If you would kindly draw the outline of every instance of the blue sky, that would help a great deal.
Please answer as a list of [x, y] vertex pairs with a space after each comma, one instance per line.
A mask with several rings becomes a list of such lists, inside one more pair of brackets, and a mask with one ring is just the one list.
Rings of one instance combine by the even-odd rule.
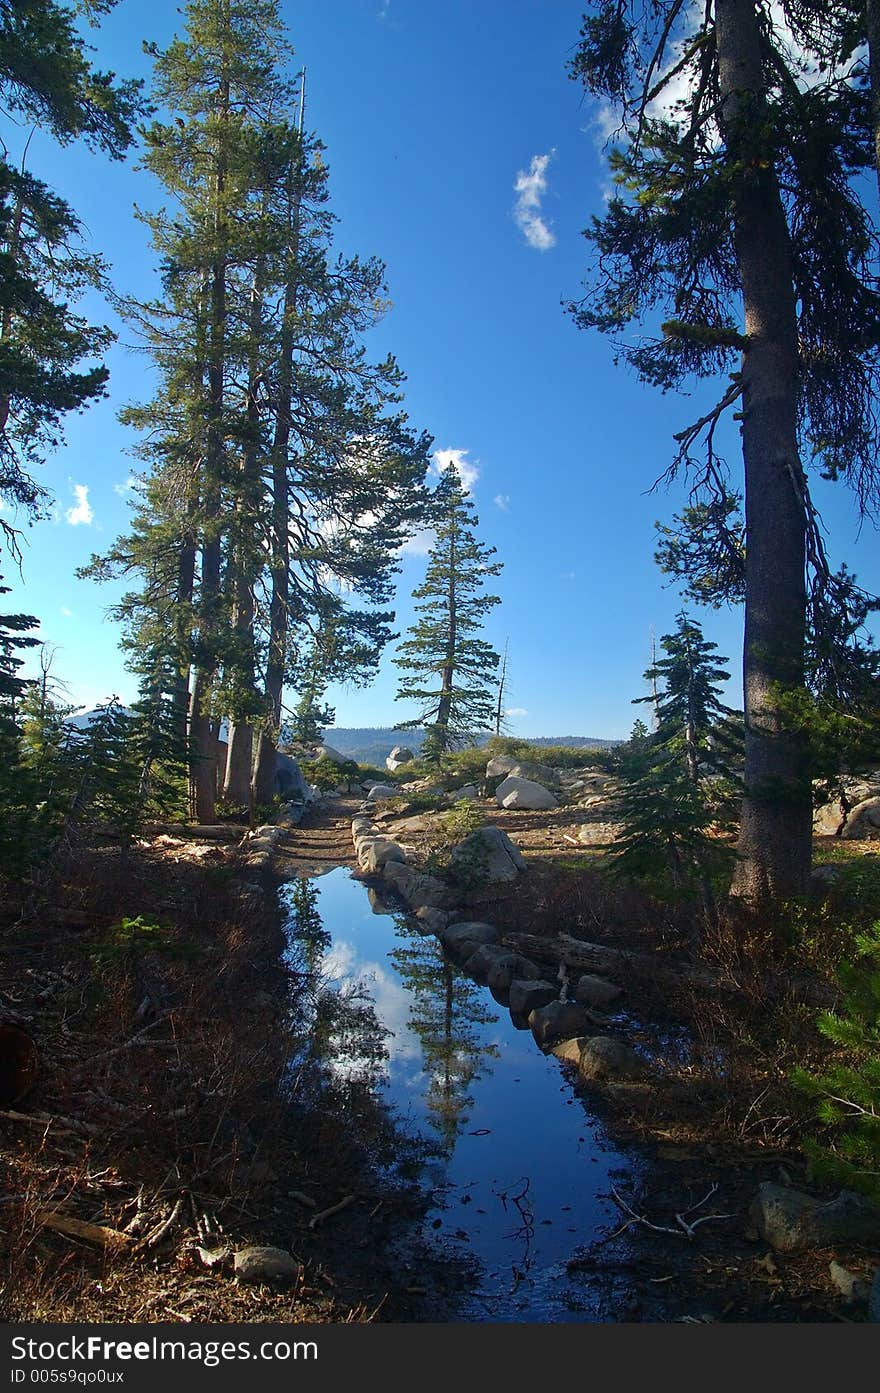
[[[487, 635], [500, 648], [509, 640], [511, 729], [521, 734], [626, 736], [640, 710], [629, 703], [643, 693], [652, 635], [669, 631], [681, 602], [653, 564], [654, 519], [668, 520], [684, 501], [680, 490], [648, 492], [671, 458], [671, 434], [701, 412], [707, 397], [663, 397], [614, 364], [609, 342], [576, 330], [561, 305], [578, 294], [590, 253], [580, 231], [601, 208], [608, 181], [595, 111], [564, 70], [581, 26], [580, 4], [529, 0], [289, 0], [282, 7], [299, 62], [307, 68], [307, 125], [325, 141], [339, 250], [379, 255], [385, 262], [393, 308], [367, 342], [372, 354], [395, 353], [408, 377], [406, 404], [413, 423], [469, 467], [482, 536], [505, 562]], [[36, 614], [74, 699], [89, 705], [113, 692], [132, 697], [116, 630], [104, 613], [115, 591], [75, 578], [74, 570], [125, 528], [130, 436], [114, 419], [121, 405], [150, 395], [150, 366], [124, 327], [110, 358], [110, 397], [68, 423], [67, 443], [47, 465], [43, 478], [57, 500], [54, 518], [28, 531], [23, 584], [13, 575], [11, 604]], [[152, 252], [131, 208], [159, 202], [158, 190], [135, 162], [116, 166], [74, 147], [61, 152], [39, 132], [30, 143], [30, 167], [70, 199], [86, 226], [91, 247], [109, 258], [118, 290], [147, 297], [154, 289]], [[99, 63], [126, 75], [150, 75], [140, 40], [165, 44], [182, 22], [174, 0], [123, 0], [93, 38]], [[880, 590], [877, 538], [869, 525], [860, 534], [854, 506], [842, 486], [817, 488], [835, 560], [847, 559], [867, 586]], [[330, 692], [340, 725], [388, 724], [414, 713], [394, 701], [396, 681], [390, 653], [371, 689]], [[741, 615], [704, 612], [704, 629], [738, 670]], [[403, 556], [396, 610], [401, 631], [413, 617], [409, 594], [423, 577], [424, 556]], [[732, 430], [725, 450], [738, 478], [739, 445]], [[14, 152], [26, 136], [4, 124], [3, 137]], [[113, 322], [110, 310], [95, 304], [91, 313]], [[741, 701], [735, 679], [727, 697]]]

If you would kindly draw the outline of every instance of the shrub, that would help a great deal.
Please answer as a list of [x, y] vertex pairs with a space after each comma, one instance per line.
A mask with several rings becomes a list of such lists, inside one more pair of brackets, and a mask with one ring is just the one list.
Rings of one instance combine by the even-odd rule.
[[824, 1073], [813, 1074], [801, 1068], [793, 1073], [794, 1082], [817, 1101], [817, 1115], [830, 1134], [827, 1142], [808, 1141], [806, 1147], [815, 1176], [845, 1185], [880, 1201], [880, 923], [876, 923], [869, 932], [857, 936], [857, 959], [838, 970], [845, 997], [840, 1012], [823, 1011], [818, 1020], [819, 1031], [841, 1051], [843, 1058]]

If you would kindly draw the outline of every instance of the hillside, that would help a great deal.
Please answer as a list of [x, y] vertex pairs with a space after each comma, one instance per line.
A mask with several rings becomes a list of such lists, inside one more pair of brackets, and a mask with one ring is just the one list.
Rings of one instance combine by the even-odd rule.
[[[406, 745], [415, 752], [419, 752], [425, 731], [418, 729], [402, 731], [387, 727], [347, 728], [327, 728], [324, 738], [327, 744], [359, 762], [381, 765], [392, 748], [397, 744]], [[550, 746], [559, 745], [577, 748], [608, 748], [621, 742], [595, 737], [563, 735], [552, 737], [528, 737], [529, 743], [538, 746]], [[474, 736], [474, 744], [485, 745], [491, 737], [489, 732]]]

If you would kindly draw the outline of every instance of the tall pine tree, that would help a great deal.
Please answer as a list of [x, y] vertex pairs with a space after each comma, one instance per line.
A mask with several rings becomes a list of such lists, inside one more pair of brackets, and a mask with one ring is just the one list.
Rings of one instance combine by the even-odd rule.
[[829, 574], [802, 458], [814, 458], [827, 475], [849, 478], [864, 502], [877, 485], [874, 410], [880, 336], [880, 307], [871, 266], [872, 230], [858, 195], [857, 177], [873, 160], [865, 93], [831, 73], [806, 82], [781, 24], [789, 8], [757, 0], [711, 0], [696, 18], [682, 0], [648, 4], [602, 0], [586, 18], [571, 75], [621, 109], [621, 141], [610, 157], [620, 191], [586, 234], [598, 253], [598, 274], [585, 300], [572, 307], [578, 324], [618, 335], [633, 322], [663, 317], [662, 338], [620, 343], [620, 351], [646, 381], [665, 387], [733, 370], [716, 406], [680, 434], [676, 464], [694, 470], [695, 503], [713, 503], [712, 525], [726, 525], [730, 493], [715, 437], [724, 412], [740, 407], [745, 493], [744, 637], [745, 781], [736, 890], [755, 902], [805, 894], [811, 856], [811, 793], [807, 740], [787, 718], [783, 698], [804, 688], [807, 608], [821, 609]]
[[492, 729], [495, 712], [494, 689], [499, 656], [479, 634], [488, 613], [500, 602], [500, 597], [483, 593], [486, 579], [501, 574], [502, 563], [491, 560], [496, 551], [477, 540], [476, 529], [479, 521], [453, 462], [442, 473], [433, 499], [432, 520], [435, 540], [431, 549], [424, 582], [413, 593], [419, 617], [394, 659], [402, 674], [397, 699], [418, 704], [419, 715], [398, 725], [401, 730], [428, 724], [423, 753], [427, 759], [437, 760], [471, 736]]

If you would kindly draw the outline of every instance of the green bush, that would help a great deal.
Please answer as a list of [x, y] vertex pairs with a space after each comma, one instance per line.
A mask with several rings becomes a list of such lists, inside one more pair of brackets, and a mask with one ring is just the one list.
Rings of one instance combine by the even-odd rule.
[[473, 832], [485, 826], [486, 818], [484, 810], [470, 800], [463, 799], [457, 801], [453, 807], [440, 818], [440, 822], [450, 841], [457, 844]]
[[827, 1139], [806, 1142], [814, 1175], [855, 1189], [880, 1202], [880, 922], [856, 938], [857, 958], [853, 963], [842, 965], [838, 974], [845, 995], [840, 1012], [823, 1011], [817, 1021], [820, 1032], [839, 1049], [842, 1058], [823, 1073], [811, 1073], [801, 1068], [794, 1073], [794, 1082], [816, 1101], [818, 1119], [827, 1129]]
[[346, 760], [342, 765], [324, 755], [313, 761], [303, 761], [301, 767], [305, 778], [322, 792], [334, 790], [342, 784], [349, 784], [362, 781], [359, 768], [354, 760]]

